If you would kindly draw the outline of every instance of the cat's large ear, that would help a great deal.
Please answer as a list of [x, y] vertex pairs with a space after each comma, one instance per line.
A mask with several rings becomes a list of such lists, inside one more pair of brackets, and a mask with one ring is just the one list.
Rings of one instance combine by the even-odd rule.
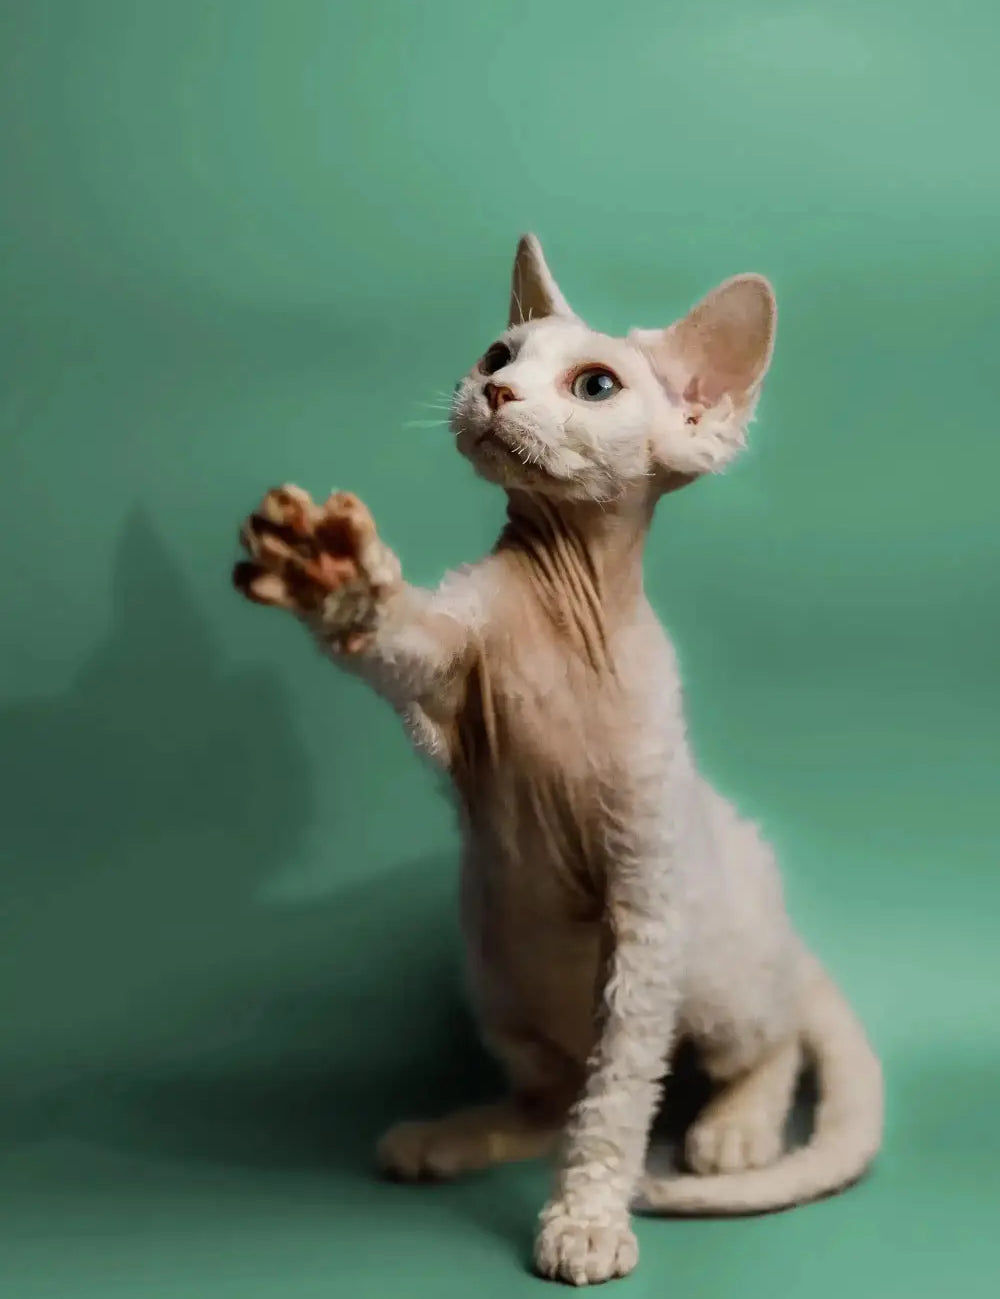
[[776, 327], [777, 310], [773, 290], [763, 275], [745, 274], [731, 278], [712, 291], [684, 317], [663, 331], [634, 331], [629, 337], [642, 349], [672, 403], [681, 406], [689, 436], [684, 445], [671, 446], [669, 458], [676, 461], [678, 454], [695, 473], [721, 468], [744, 443], [746, 427], [752, 416], [772, 356]]
[[508, 324], [512, 326], [555, 315], [573, 318], [574, 314], [566, 301], [545, 261], [539, 241], [533, 234], [527, 234], [520, 237], [513, 267]]

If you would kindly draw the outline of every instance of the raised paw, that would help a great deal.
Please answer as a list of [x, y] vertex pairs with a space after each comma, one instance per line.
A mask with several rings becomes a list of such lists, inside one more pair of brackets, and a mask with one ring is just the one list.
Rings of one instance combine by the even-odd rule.
[[285, 486], [268, 491], [257, 511], [245, 521], [239, 539], [250, 558], [237, 564], [233, 572], [234, 586], [254, 602], [289, 610], [301, 616], [319, 617], [334, 647], [353, 654], [365, 647], [374, 628], [380, 603], [400, 581], [399, 562], [380, 540], [369, 511], [357, 497], [347, 493], [335, 493], [322, 505], [316, 505], [308, 494], [295, 486]]
[[722, 1107], [719, 1112], [705, 1114], [690, 1127], [685, 1142], [685, 1159], [692, 1172], [703, 1175], [737, 1172], [764, 1167], [774, 1162], [782, 1151], [782, 1132], [769, 1113], [743, 1109], [728, 1114]]
[[631, 1273], [638, 1261], [638, 1244], [627, 1219], [605, 1220], [572, 1213], [560, 1205], [553, 1205], [545, 1212], [536, 1242], [534, 1258], [536, 1270], [543, 1277], [579, 1286], [601, 1283]]

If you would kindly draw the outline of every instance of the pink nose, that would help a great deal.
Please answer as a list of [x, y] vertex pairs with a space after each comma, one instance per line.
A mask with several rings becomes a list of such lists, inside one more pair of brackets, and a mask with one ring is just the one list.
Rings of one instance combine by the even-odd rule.
[[498, 385], [488, 382], [483, 389], [490, 408], [494, 412], [509, 402], [520, 400], [511, 388], [505, 385]]

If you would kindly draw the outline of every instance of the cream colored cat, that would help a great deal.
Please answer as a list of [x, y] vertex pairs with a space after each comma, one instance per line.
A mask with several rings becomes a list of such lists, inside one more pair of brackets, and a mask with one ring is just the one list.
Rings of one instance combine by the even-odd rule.
[[[368, 679], [400, 712], [417, 746], [451, 774], [463, 831], [462, 912], [471, 978], [484, 1037], [506, 1067], [511, 1096], [503, 1103], [391, 1129], [378, 1148], [383, 1168], [401, 1178], [442, 1177], [557, 1150], [557, 1179], [537, 1237], [536, 1264], [542, 1275], [584, 1285], [629, 1273], [638, 1259], [629, 1210], [634, 1200], [667, 1213], [740, 1213], [788, 1206], [842, 1188], [860, 1176], [881, 1145], [883, 1100], [880, 1065], [846, 1003], [789, 926], [772, 852], [696, 771], [686, 738], [680, 683], [672, 649], [643, 593], [642, 550], [654, 506], [664, 492], [724, 466], [740, 449], [772, 351], [776, 308], [768, 282], [751, 274], [728, 280], [672, 327], [616, 339], [593, 332], [570, 311], [531, 236], [516, 251], [509, 325], [457, 388], [451, 420], [459, 450], [508, 496], [508, 522], [492, 554], [429, 592], [409, 586], [358, 498], [339, 493], [320, 508], [296, 487], [273, 490], [243, 529], [250, 560], [238, 566], [234, 580], [250, 598], [295, 612], [335, 660]], [[648, 1132], [671, 1055], [681, 1038], [693, 1039], [718, 1090], [686, 1137], [687, 1176], [642, 1180]], [[818, 1065], [820, 1099], [814, 1136], [804, 1148], [783, 1153], [783, 1129], [804, 1054]]]

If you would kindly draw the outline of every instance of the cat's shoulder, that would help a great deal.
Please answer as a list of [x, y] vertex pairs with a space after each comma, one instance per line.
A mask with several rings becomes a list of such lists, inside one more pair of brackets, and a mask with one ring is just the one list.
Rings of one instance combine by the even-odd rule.
[[482, 560], [462, 565], [446, 573], [431, 596], [436, 611], [452, 617], [471, 629], [480, 629], [486, 624], [495, 601], [500, 575], [491, 555]]

